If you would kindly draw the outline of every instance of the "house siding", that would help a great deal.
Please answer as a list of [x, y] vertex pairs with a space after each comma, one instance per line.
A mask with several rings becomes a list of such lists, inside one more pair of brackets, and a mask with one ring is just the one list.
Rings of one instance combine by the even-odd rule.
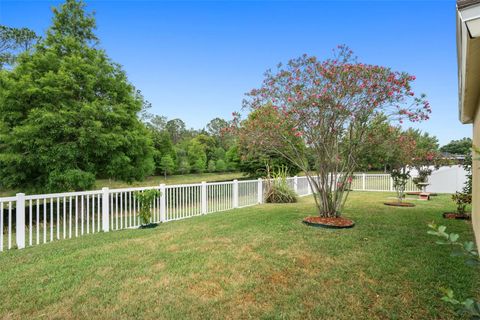
[[[472, 193], [472, 221], [474, 232], [475, 232], [477, 248], [480, 248], [480, 182], [480, 161], [476, 160], [479, 156], [478, 154], [473, 154], [472, 172], [473, 176]], [[480, 106], [477, 107], [473, 125], [473, 143], [475, 147], [480, 147]]]

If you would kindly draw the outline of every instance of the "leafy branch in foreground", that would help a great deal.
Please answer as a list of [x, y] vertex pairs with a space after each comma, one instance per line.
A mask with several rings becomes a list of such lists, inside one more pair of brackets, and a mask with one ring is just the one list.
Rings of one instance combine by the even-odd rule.
[[[476, 266], [480, 265], [480, 258], [477, 249], [472, 241], [460, 242], [459, 239], [459, 235], [455, 233], [446, 233], [446, 226], [438, 226], [433, 223], [428, 225], [431, 230], [428, 231], [428, 234], [436, 236], [442, 239], [437, 241], [436, 243], [442, 245], [451, 245], [454, 249], [451, 255], [458, 256], [465, 256], [467, 265]], [[452, 289], [446, 289], [442, 288], [441, 290], [444, 294], [442, 300], [455, 306], [460, 314], [469, 315], [471, 319], [480, 319], [480, 302], [472, 298], [469, 298], [462, 301], [455, 298], [454, 293]]]

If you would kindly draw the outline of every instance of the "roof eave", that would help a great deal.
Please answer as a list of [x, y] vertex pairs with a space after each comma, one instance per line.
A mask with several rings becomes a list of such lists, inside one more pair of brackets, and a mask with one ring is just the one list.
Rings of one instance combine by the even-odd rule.
[[478, 106], [480, 91], [480, 4], [476, 4], [462, 9], [457, 9], [457, 41], [459, 96], [459, 118], [462, 123], [472, 123]]

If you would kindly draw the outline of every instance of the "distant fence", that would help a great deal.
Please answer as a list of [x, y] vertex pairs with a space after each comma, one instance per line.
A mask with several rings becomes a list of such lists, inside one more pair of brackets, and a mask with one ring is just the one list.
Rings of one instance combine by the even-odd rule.
[[[162, 223], [243, 207], [252, 206], [263, 202], [264, 188], [264, 179], [252, 180], [174, 185], [162, 185], [150, 187], [115, 189], [104, 188], [100, 190], [36, 195], [27, 195], [20, 193], [13, 197], [0, 198], [0, 251], [15, 248], [22, 248], [85, 235], [138, 227], [140, 223], [139, 218], [139, 204], [133, 193], [152, 189], [160, 191], [160, 195], [152, 204], [151, 223]], [[352, 180], [352, 189], [368, 191], [393, 191], [393, 184], [389, 174], [355, 174]], [[306, 177], [291, 177], [286, 179], [288, 184], [299, 196], [311, 195], [311, 189]], [[414, 184], [409, 180], [406, 191], [416, 191]]]
[[[363, 191], [395, 191], [393, 184], [393, 180], [389, 174], [354, 174], [353, 177], [351, 187], [352, 190]], [[407, 182], [405, 192], [411, 192], [418, 191], [420, 190], [416, 187], [411, 178]]]

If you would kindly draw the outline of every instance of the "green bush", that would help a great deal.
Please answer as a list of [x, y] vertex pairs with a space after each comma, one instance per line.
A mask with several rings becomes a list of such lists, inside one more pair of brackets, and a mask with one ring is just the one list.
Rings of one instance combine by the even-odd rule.
[[215, 172], [216, 170], [215, 161], [213, 160], [209, 160], [208, 162], [207, 171], [210, 172]]
[[181, 159], [178, 166], [177, 171], [180, 174], [187, 174], [191, 171], [191, 167], [187, 159], [185, 158], [183, 159]]
[[152, 205], [155, 199], [160, 196], [160, 191], [153, 189], [149, 189], [151, 190], [139, 191], [134, 193], [134, 197], [138, 202], [140, 207], [139, 214], [141, 225], [147, 225], [150, 221], [152, 213], [151, 212]]
[[279, 167], [276, 172], [270, 173], [270, 169], [267, 165], [266, 189], [265, 194], [265, 201], [268, 203], [292, 203], [297, 202], [297, 195], [288, 185], [287, 181], [288, 173], [288, 169], [285, 167]]
[[452, 199], [455, 203], [457, 207], [457, 213], [461, 214], [465, 214], [466, 212], [466, 205], [471, 204], [472, 198], [471, 194], [456, 192], [456, 193], [452, 195]]
[[227, 171], [227, 166], [224, 160], [220, 159], [216, 161], [216, 171], [219, 172], [223, 172]]
[[91, 189], [95, 183], [95, 174], [78, 169], [70, 169], [72, 170], [58, 171], [54, 171], [49, 174], [46, 189], [51, 192], [68, 191], [78, 191]]

